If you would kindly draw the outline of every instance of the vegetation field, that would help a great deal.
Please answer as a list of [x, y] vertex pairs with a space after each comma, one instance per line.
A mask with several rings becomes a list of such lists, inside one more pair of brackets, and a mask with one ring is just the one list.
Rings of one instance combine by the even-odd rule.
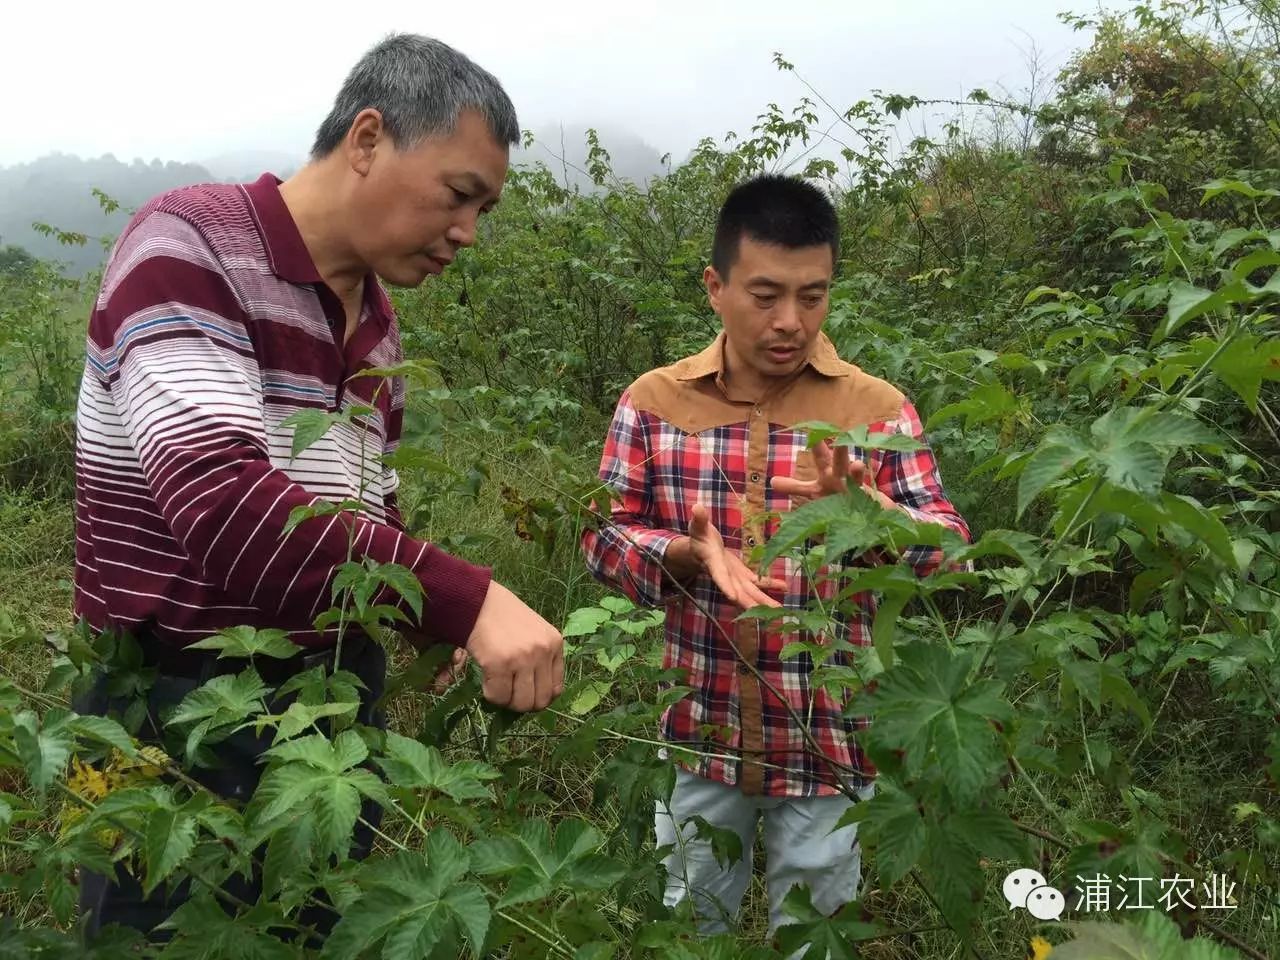
[[[768, 105], [751, 131], [709, 137], [666, 174], [638, 184], [614, 177], [606, 145], [592, 137], [584, 172], [594, 189], [566, 189], [560, 170], [516, 168], [479, 241], [441, 278], [396, 294], [411, 387], [405, 444], [396, 456], [410, 530], [484, 564], [566, 633], [568, 690], [547, 712], [520, 717], [485, 706], [473, 675], [439, 695], [425, 690], [437, 664], [396, 650], [388, 736], [351, 725], [353, 690], [343, 676], [314, 676], [286, 711], [275, 706], [254, 665], [288, 647], [283, 638], [242, 630], [216, 639], [245, 669], [196, 693], [170, 721], [167, 751], [138, 753], [135, 710], [114, 722], [70, 713], [70, 692], [104, 668], [135, 693], [151, 682], [127, 640], [78, 632], [71, 618], [74, 406], [93, 276], [78, 281], [10, 246], [0, 257], [0, 958], [335, 958], [377, 957], [748, 958], [1197, 958], [1280, 957], [1280, 10], [1273, 0], [1176, 0], [1101, 19], [1060, 75], [942, 105], [891, 92], [849, 105], [838, 90], [816, 90], [795, 106]], [[672, 764], [659, 756], [657, 717], [680, 689], [661, 669], [660, 616], [607, 593], [585, 571], [577, 541], [594, 514], [600, 445], [617, 396], [638, 374], [701, 349], [717, 331], [700, 281], [717, 207], [733, 183], [763, 169], [802, 172], [831, 188], [842, 216], [842, 251], [826, 329], [844, 357], [902, 387], [920, 409], [949, 494], [973, 528], [974, 544], [941, 543], [975, 570], [920, 578], [893, 564], [859, 571], [856, 586], [881, 594], [874, 644], [837, 669], [806, 633], [793, 646], [830, 684], [857, 690], [851, 709], [872, 719], [861, 740], [880, 771], [875, 798], [854, 807], [865, 852], [862, 897], [831, 918], [793, 892], [794, 923], [768, 938], [764, 891], [753, 887], [738, 930], [701, 941], [687, 913], [662, 906], [662, 869], [652, 842], [653, 803], [672, 783]], [[188, 880], [196, 892], [164, 946], [141, 947], [122, 934], [85, 947], [76, 932], [76, 869], [128, 862], [148, 888]], [[821, 542], [891, 551], [931, 536], [850, 494], [791, 513], [766, 551], [802, 553]], [[278, 739], [260, 791], [242, 808], [208, 795], [183, 773], [203, 747], [256, 720]], [[1046, 922], [1008, 905], [1002, 881], [1014, 869], [1034, 869], [1066, 896], [1066, 914]], [[374, 857], [359, 864], [346, 858], [363, 797], [385, 808]], [[367, 620], [365, 581], [394, 573], [355, 566], [333, 601], [346, 621]], [[232, 903], [212, 891], [258, 858], [268, 879], [260, 904]], [[341, 918], [324, 941], [282, 937], [318, 899]], [[940, 109], [955, 118], [929, 138], [902, 133]], [[816, 630], [832, 612], [815, 607], [804, 616]], [[713, 837], [723, 856], [753, 856]]]

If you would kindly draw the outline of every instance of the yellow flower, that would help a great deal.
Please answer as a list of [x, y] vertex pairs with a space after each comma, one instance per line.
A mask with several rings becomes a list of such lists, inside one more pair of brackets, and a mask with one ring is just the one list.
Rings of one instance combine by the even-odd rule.
[[[101, 769], [76, 757], [71, 760], [71, 771], [66, 782], [69, 789], [82, 799], [95, 806], [100, 803], [112, 792], [126, 786], [140, 785], [159, 778], [170, 761], [163, 751], [153, 747], [144, 747], [139, 750], [139, 759], [131, 759], [114, 749]], [[86, 808], [82, 805], [67, 800], [60, 811], [60, 831], [64, 835], [85, 816]], [[97, 837], [107, 846], [112, 846], [119, 839], [119, 831], [103, 827], [97, 831]]]
[[86, 800], [96, 803], [105, 797], [111, 791], [111, 785], [106, 775], [95, 767], [82, 761], [77, 757], [72, 760], [72, 773], [67, 782], [68, 787], [78, 796]]
[[1053, 948], [1051, 944], [1045, 939], [1039, 936], [1034, 936], [1030, 942], [1030, 960], [1047, 960], [1051, 955]]

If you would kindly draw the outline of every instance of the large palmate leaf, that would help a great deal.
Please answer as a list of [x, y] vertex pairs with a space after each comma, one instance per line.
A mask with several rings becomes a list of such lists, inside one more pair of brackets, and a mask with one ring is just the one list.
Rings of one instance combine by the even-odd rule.
[[498, 779], [502, 774], [490, 765], [479, 761], [461, 761], [451, 764], [446, 761], [438, 749], [389, 731], [386, 736], [386, 754], [375, 759], [391, 784], [408, 789], [425, 789], [440, 792], [456, 801], [490, 799], [492, 795], [484, 781]]
[[859, 941], [883, 935], [882, 927], [859, 920], [861, 909], [857, 903], [847, 904], [832, 917], [814, 908], [808, 887], [801, 885], [792, 887], [783, 900], [783, 910], [792, 920], [778, 929], [778, 941], [789, 956], [797, 956], [803, 960], [855, 960], [859, 955], [854, 945]]
[[263, 777], [250, 805], [250, 818], [265, 834], [298, 817], [314, 817], [312, 841], [315, 855], [322, 858], [332, 854], [342, 860], [348, 852], [352, 832], [360, 811], [362, 797], [385, 800], [385, 787], [374, 774], [355, 767], [366, 759], [367, 751], [364, 741], [353, 731], [345, 731], [332, 741], [318, 734], [287, 741], [267, 751], [266, 756], [275, 762]]
[[262, 681], [256, 670], [251, 667], [238, 674], [218, 676], [187, 694], [167, 721], [167, 726], [189, 727], [185, 750], [192, 757], [202, 743], [215, 742], [226, 737], [248, 717], [263, 710], [263, 700], [269, 689]]
[[347, 906], [320, 954], [331, 960], [354, 960], [381, 943], [383, 960], [420, 960], [439, 948], [451, 956], [459, 955], [464, 938], [473, 956], [479, 956], [489, 929], [490, 907], [482, 889], [474, 883], [461, 882], [469, 867], [469, 854], [446, 830], [436, 830], [428, 839], [424, 856], [404, 850], [384, 862], [372, 865], [360, 879], [361, 895]]
[[908, 770], [921, 771], [929, 761], [938, 764], [947, 788], [959, 803], [974, 802], [1003, 769], [1004, 759], [992, 721], [1007, 721], [1013, 710], [1003, 696], [1001, 684], [991, 680], [968, 680], [974, 657], [968, 652], [953, 653], [942, 646], [919, 643], [900, 648], [900, 663], [880, 676], [876, 690], [868, 698], [873, 718], [871, 733], [876, 743], [905, 752]]
[[218, 658], [250, 658], [257, 655], [286, 660], [303, 649], [288, 639], [287, 631], [276, 629], [257, 629], [247, 626], [239, 626], [225, 629], [211, 636], [190, 645], [188, 649], [213, 650], [218, 651]]
[[545, 898], [557, 889], [568, 889], [580, 892], [605, 889], [624, 876], [625, 868], [613, 859], [597, 853], [603, 839], [598, 830], [581, 820], [571, 819], [561, 822], [553, 835], [547, 821], [530, 819], [523, 822], [516, 833], [483, 839], [472, 850], [477, 874], [508, 877], [508, 887], [499, 905], [507, 905]]

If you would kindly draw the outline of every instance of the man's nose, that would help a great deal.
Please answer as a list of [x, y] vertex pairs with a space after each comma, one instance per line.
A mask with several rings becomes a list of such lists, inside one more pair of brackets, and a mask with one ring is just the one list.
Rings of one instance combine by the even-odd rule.
[[458, 246], [468, 247], [474, 244], [475, 240], [478, 218], [478, 213], [463, 213], [450, 227], [446, 233], [446, 239]]
[[773, 312], [773, 326], [775, 330], [788, 333], [796, 331], [801, 328], [800, 317], [800, 311], [798, 306], [792, 299], [781, 299]]

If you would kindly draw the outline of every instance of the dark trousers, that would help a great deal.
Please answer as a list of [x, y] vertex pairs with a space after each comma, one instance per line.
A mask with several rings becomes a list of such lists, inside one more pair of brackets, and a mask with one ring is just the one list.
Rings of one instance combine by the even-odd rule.
[[[118, 865], [115, 878], [82, 869], [80, 875], [80, 910], [87, 938], [92, 938], [105, 925], [115, 923], [148, 933], [153, 943], [169, 940], [171, 931], [151, 931], [192, 896], [192, 882], [185, 879], [168, 890], [164, 883], [144, 897], [141, 882]], [[138, 735], [140, 742], [160, 744], [162, 738], [151, 723], [203, 683], [219, 674], [244, 670], [247, 660], [216, 660], [216, 653], [193, 652], [174, 657], [144, 639], [144, 660], [164, 665], [148, 694], [148, 717]], [[271, 744], [274, 731], [267, 727], [260, 736], [247, 728], [210, 747], [220, 764], [217, 768], [195, 767], [188, 774], [216, 794], [237, 804], [247, 803], [257, 786], [263, 770], [257, 759]], [[356, 719], [359, 724], [386, 729], [385, 715], [373, 705], [383, 694], [386, 678], [386, 654], [377, 642], [361, 635], [344, 638], [341, 667], [357, 675], [365, 685]], [[274, 663], [259, 657], [265, 682], [278, 687], [286, 677], [322, 663], [332, 664], [332, 650]], [[128, 705], [107, 695], [105, 676], [72, 704], [76, 713], [96, 715], [121, 714]], [[248, 904], [256, 903], [262, 892], [261, 866], [266, 845], [256, 851], [251, 880], [236, 874], [223, 884], [223, 889]], [[327, 934], [338, 918], [332, 910], [310, 903], [301, 910], [298, 922]], [[370, 828], [357, 821], [350, 854], [353, 859], [364, 859], [371, 852], [374, 836]], [[376, 803], [365, 800], [360, 816], [374, 826], [380, 824], [382, 811]], [[273, 712], [281, 712], [287, 699], [270, 705]], [[314, 898], [327, 903], [322, 890]]]

